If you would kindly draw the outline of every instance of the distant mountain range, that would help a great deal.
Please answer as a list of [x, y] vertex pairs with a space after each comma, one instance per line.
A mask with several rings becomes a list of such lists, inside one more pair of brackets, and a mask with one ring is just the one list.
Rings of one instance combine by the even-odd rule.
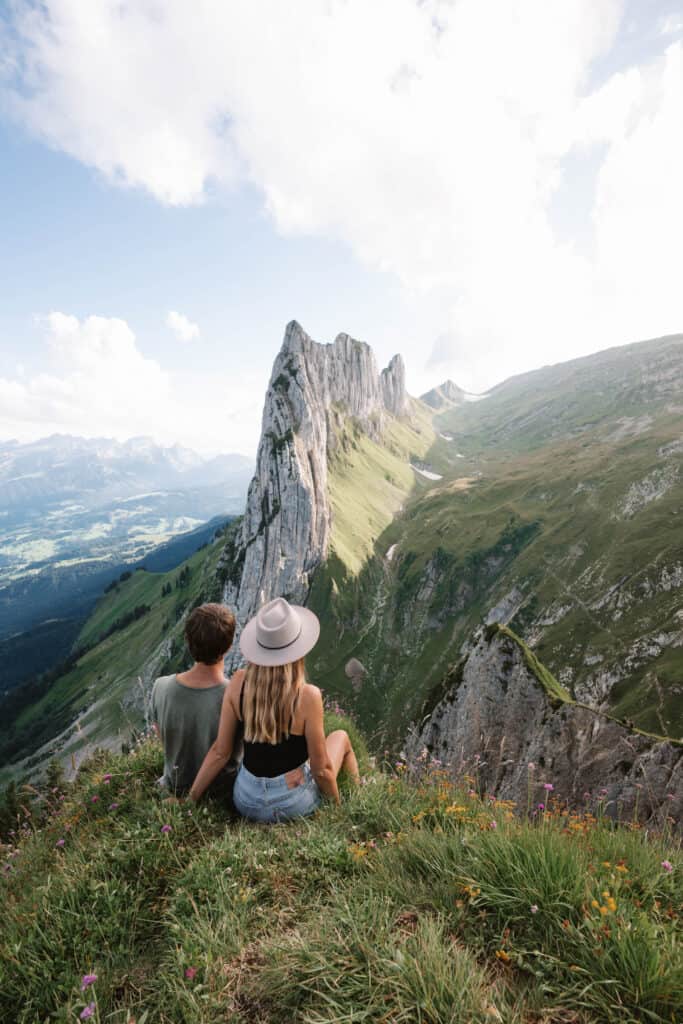
[[[73, 621], [84, 617], [104, 586], [126, 565], [137, 564], [150, 552], [174, 537], [193, 531], [219, 516], [223, 519], [242, 512], [254, 461], [240, 454], [224, 454], [208, 459], [178, 445], [166, 448], [143, 436], [124, 442], [104, 438], [90, 439], [56, 434], [34, 442], [0, 441], [0, 640], [31, 630], [56, 617]], [[178, 561], [190, 551], [186, 548]]]

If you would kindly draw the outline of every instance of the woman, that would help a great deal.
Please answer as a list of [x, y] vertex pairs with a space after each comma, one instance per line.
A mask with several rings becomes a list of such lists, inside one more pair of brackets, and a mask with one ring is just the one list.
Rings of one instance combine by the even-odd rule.
[[197, 801], [231, 757], [239, 721], [244, 726], [244, 757], [235, 784], [233, 799], [238, 811], [248, 819], [264, 822], [281, 821], [310, 814], [318, 807], [324, 794], [339, 803], [337, 777], [342, 767], [358, 782], [358, 764], [346, 731], [338, 730], [324, 737], [322, 692], [305, 680], [304, 658], [318, 640], [320, 627], [317, 617], [305, 607], [291, 605], [281, 597], [265, 605], [245, 627], [240, 638], [240, 648], [248, 664], [246, 670], [238, 670], [230, 680], [223, 701], [217, 738], [205, 757], [190, 791], [190, 797]]

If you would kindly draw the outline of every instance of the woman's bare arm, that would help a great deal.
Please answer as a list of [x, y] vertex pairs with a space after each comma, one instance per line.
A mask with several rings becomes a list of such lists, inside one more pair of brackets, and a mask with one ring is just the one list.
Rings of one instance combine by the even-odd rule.
[[303, 709], [305, 714], [305, 725], [304, 729], [307, 743], [311, 770], [321, 792], [338, 803], [340, 802], [339, 793], [334, 768], [328, 753], [324, 731], [322, 695], [317, 687], [310, 686], [306, 693], [306, 703]]
[[233, 704], [234, 691], [242, 685], [243, 670], [238, 670], [227, 685], [223, 700], [217, 738], [207, 753], [190, 790], [189, 797], [195, 802], [199, 800], [208, 787], [228, 762], [232, 753], [238, 721]]

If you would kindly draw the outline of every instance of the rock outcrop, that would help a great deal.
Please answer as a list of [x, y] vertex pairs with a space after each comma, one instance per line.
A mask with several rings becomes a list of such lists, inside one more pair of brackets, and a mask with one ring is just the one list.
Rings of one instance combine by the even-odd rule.
[[606, 814], [629, 819], [634, 815], [642, 821], [670, 816], [679, 821], [683, 815], [683, 746], [635, 731], [611, 718], [563, 697], [561, 687], [524, 644], [508, 629], [493, 624], [478, 631], [466, 655], [424, 707], [422, 719], [412, 730], [406, 744], [406, 755], [413, 761], [425, 750], [449, 766], [455, 776], [476, 769], [480, 784], [499, 798], [513, 800], [520, 809], [546, 801], [545, 782], [554, 785], [553, 796], [577, 806], [585, 801], [587, 793], [602, 800]]
[[461, 404], [465, 399], [466, 392], [457, 385], [452, 380], [447, 380], [443, 384], [432, 389], [421, 396], [421, 401], [438, 411], [442, 411], [455, 405]]
[[[370, 438], [380, 440], [387, 415], [400, 416], [407, 410], [404, 363], [399, 355], [379, 374], [371, 347], [342, 333], [329, 345], [315, 343], [294, 320], [287, 326], [282, 348], [276, 357], [265, 401], [255, 474], [250, 485], [241, 530], [227, 553], [224, 568], [226, 579], [222, 600], [236, 610], [238, 622], [243, 624], [264, 602], [281, 595], [296, 603], [305, 603], [315, 569], [327, 557], [332, 517], [327, 485], [328, 455], [336, 444], [337, 430], [346, 418], [353, 418]], [[240, 659], [235, 647], [228, 668]]]

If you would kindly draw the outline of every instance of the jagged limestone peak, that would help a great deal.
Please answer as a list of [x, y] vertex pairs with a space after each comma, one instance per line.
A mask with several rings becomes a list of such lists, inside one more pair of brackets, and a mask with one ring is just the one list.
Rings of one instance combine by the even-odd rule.
[[313, 572], [328, 554], [332, 515], [328, 491], [328, 453], [334, 448], [339, 421], [350, 417], [372, 440], [380, 440], [388, 417], [401, 416], [408, 408], [402, 357], [396, 355], [380, 376], [371, 346], [342, 333], [330, 344], [319, 344], [309, 337], [296, 320], [286, 326], [283, 344], [275, 360], [265, 400], [256, 469], [249, 491], [241, 532], [229, 554], [228, 580], [223, 599], [236, 609], [238, 622], [243, 624], [261, 604], [277, 595], [302, 604], [307, 598]]

